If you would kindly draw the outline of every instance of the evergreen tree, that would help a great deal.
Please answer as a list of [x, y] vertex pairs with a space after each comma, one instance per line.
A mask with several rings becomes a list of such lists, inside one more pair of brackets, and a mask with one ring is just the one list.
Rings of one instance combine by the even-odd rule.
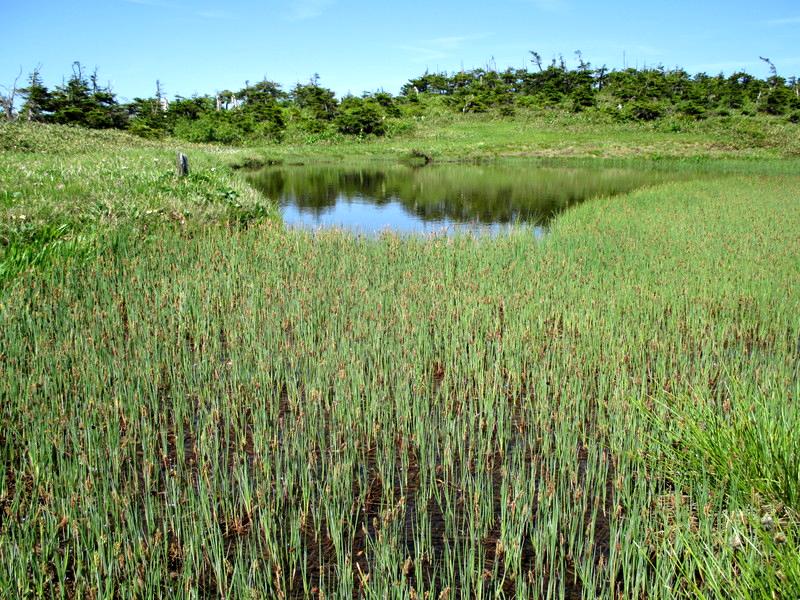
[[308, 84], [302, 85], [298, 83], [292, 91], [291, 96], [293, 100], [299, 108], [308, 110], [317, 121], [330, 121], [335, 118], [338, 105], [333, 91], [319, 85], [319, 77], [316, 73]]
[[24, 101], [21, 111], [22, 118], [29, 121], [46, 121], [50, 115], [52, 108], [52, 95], [48, 89], [44, 84], [38, 67], [29, 75], [29, 85], [25, 88], [21, 89], [20, 93], [24, 99]]
[[51, 103], [52, 109], [52, 119], [55, 123], [81, 125], [93, 128], [124, 128], [128, 125], [125, 112], [118, 104], [114, 95], [108, 87], [103, 87], [98, 84], [96, 71], [88, 81], [83, 73], [82, 65], [76, 61], [73, 65], [73, 74], [66, 83], [56, 87], [52, 95]]
[[236, 93], [238, 97], [244, 99], [245, 103], [252, 104], [268, 104], [272, 102], [278, 103], [286, 100], [289, 95], [281, 89], [281, 85], [265, 78], [261, 81], [252, 85], [246, 84], [245, 88]]
[[285, 121], [284, 114], [279, 102], [285, 100], [288, 96], [277, 83], [265, 79], [253, 85], [247, 85], [237, 93], [237, 97], [243, 100], [242, 112], [245, 119], [249, 119], [252, 123], [251, 129], [253, 134], [259, 137], [267, 137], [279, 139], [285, 127]]
[[380, 105], [372, 98], [365, 99], [349, 96], [342, 100], [340, 108], [335, 120], [338, 128], [341, 133], [361, 136], [370, 135], [380, 136], [386, 134], [386, 129]]

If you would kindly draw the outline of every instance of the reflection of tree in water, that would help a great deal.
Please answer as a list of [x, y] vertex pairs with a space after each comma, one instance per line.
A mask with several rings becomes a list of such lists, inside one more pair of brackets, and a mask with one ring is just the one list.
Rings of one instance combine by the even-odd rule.
[[395, 199], [384, 192], [386, 176], [383, 171], [353, 170], [344, 170], [336, 168], [294, 167], [282, 168], [270, 167], [251, 177], [251, 181], [261, 192], [281, 205], [293, 205], [304, 211], [317, 215], [336, 205], [337, 201], [344, 199], [348, 201], [359, 200], [367, 200], [375, 204], [385, 204]]
[[592, 197], [622, 193], [667, 178], [664, 173], [626, 169], [537, 168], [529, 166], [507, 166], [446, 165], [415, 169], [399, 166], [364, 168], [324, 166], [269, 167], [251, 177], [252, 182], [267, 196], [283, 205], [292, 205], [303, 211], [319, 216], [338, 202], [362, 202], [380, 206], [397, 201], [408, 212], [427, 222], [440, 222], [446, 219], [453, 222], [485, 224], [519, 222], [545, 223], [564, 208]]
[[521, 222], [544, 223], [566, 206], [579, 200], [579, 196], [562, 197], [542, 196], [526, 201], [521, 201], [505, 190], [497, 190], [497, 193], [453, 192], [447, 194], [437, 202], [403, 202], [404, 206], [425, 221], [441, 221], [445, 219], [456, 222], [485, 224]]
[[359, 170], [355, 171], [344, 171], [339, 173], [339, 192], [343, 195], [350, 199], [358, 197], [364, 197], [372, 199], [379, 204], [388, 202], [390, 199], [386, 194], [387, 174], [382, 171], [376, 171]]

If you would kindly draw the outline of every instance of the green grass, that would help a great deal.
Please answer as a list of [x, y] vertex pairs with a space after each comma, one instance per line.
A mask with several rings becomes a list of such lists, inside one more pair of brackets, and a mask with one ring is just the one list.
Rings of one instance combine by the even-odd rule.
[[[233, 151], [185, 144], [178, 145], [151, 143], [119, 132], [96, 132], [64, 127], [2, 124], [0, 130], [0, 286], [28, 267], [48, 263], [54, 258], [73, 253], [90, 257], [104, 250], [108, 232], [122, 228], [146, 237], [166, 227], [194, 228], [212, 223], [237, 224], [265, 218], [278, 219], [274, 208], [231, 171], [229, 164]], [[190, 176], [182, 179], [175, 176], [175, 156], [179, 148], [191, 156]]]
[[492, 114], [456, 114], [449, 109], [437, 110], [430, 108], [425, 116], [394, 121], [389, 136], [363, 141], [340, 135], [313, 135], [289, 128], [285, 142], [253, 149], [254, 154], [287, 161], [336, 160], [344, 158], [375, 159], [387, 158], [395, 160], [405, 157], [413, 150], [421, 151], [439, 161], [468, 160], [514, 156], [545, 158], [689, 158], [768, 159], [800, 156], [800, 142], [797, 134], [798, 126], [779, 119], [760, 117], [714, 117], [706, 120], [666, 119], [650, 123], [616, 122], [599, 113], [575, 114], [552, 110], [521, 110], [513, 117], [502, 117]]
[[[794, 159], [698, 161], [727, 176], [674, 182], [577, 206], [556, 218], [543, 242], [523, 228], [501, 238], [358, 238], [334, 231], [315, 235], [285, 230], [271, 218], [240, 228], [195, 200], [222, 186], [243, 186], [222, 163], [243, 162], [254, 152], [196, 148], [199, 180], [168, 179], [173, 152], [164, 146], [128, 148], [120, 137], [117, 161], [90, 150], [67, 159], [70, 141], [57, 152], [5, 155], [2, 180], [28, 191], [5, 214], [36, 206], [43, 223], [69, 222], [70, 210], [91, 212], [92, 200], [112, 208], [85, 219], [102, 234], [100, 254], [62, 254], [50, 267], [18, 272], [0, 299], [0, 597], [49, 597], [582, 598], [794, 598], [800, 596], [799, 458], [800, 334], [799, 185]], [[122, 199], [127, 192], [138, 209], [192, 210], [194, 225], [145, 226]], [[47, 174], [73, 182], [76, 200], [38, 191]], [[78, 185], [87, 170], [102, 192]], [[329, 159], [346, 146], [308, 152]]]

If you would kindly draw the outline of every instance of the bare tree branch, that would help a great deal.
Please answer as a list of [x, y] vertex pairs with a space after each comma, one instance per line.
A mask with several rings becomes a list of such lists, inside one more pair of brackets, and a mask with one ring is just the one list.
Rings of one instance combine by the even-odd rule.
[[7, 86], [0, 86], [8, 92], [8, 93], [0, 95], [0, 104], [2, 107], [7, 121], [11, 121], [15, 119], [14, 107], [17, 91], [18, 93], [18, 83], [23, 71], [21, 65], [19, 71], [19, 72], [10, 88]]
[[769, 89], [773, 89], [777, 83], [777, 70], [773, 62], [769, 58], [765, 57], [759, 56], [760, 60], [764, 62], [768, 65], [772, 81]]

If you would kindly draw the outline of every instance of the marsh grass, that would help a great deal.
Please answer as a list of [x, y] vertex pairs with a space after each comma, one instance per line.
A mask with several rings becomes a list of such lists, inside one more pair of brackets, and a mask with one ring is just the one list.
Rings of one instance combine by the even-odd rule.
[[358, 238], [338, 232], [288, 232], [269, 222], [248, 229], [162, 230], [157, 244], [143, 246], [112, 230], [108, 252], [89, 262], [66, 256], [56, 269], [24, 273], [2, 300], [0, 340], [2, 430], [0, 434], [0, 596], [89, 597], [442, 598], [791, 598], [798, 589], [797, 467], [799, 298], [797, 177], [772, 175], [671, 183], [616, 198], [598, 199], [560, 215], [542, 243], [523, 228], [501, 238]]
[[188, 178], [176, 178], [174, 166], [175, 149], [166, 143], [148, 142], [119, 132], [97, 132], [74, 128], [26, 124], [1, 124], [0, 132], [0, 287], [28, 268], [52, 263], [70, 255], [92, 257], [107, 249], [100, 243], [108, 238], [108, 233], [120, 228], [140, 232], [143, 239], [163, 228], [196, 228], [214, 224], [239, 226], [265, 219], [278, 219], [275, 208], [233, 173], [227, 165], [232, 152], [194, 145], [188, 151], [192, 159], [192, 170]]

